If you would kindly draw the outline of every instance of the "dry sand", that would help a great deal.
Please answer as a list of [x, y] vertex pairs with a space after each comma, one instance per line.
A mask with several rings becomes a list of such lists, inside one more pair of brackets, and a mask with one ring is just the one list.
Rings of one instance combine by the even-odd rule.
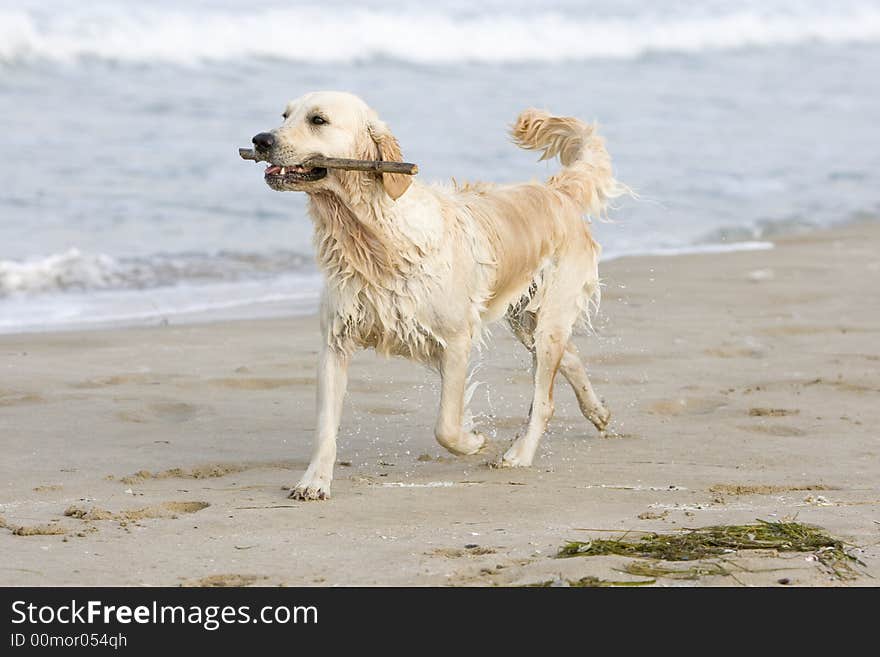
[[507, 446], [524, 421], [530, 391], [527, 355], [500, 325], [482, 356], [473, 408], [478, 426], [492, 438], [484, 454], [455, 459], [434, 442], [431, 429], [438, 400], [437, 376], [414, 364], [363, 354], [355, 360], [341, 431], [332, 501], [292, 502], [281, 487], [297, 482], [311, 449], [317, 329], [313, 318], [241, 322], [0, 337], [0, 447], [0, 585], [505, 585], [590, 576], [619, 581], [641, 579], [619, 572], [621, 557], [551, 558], [564, 540], [796, 517], [849, 542], [865, 564], [854, 581], [838, 581], [809, 554], [727, 554], [728, 575], [708, 575], [696, 580], [657, 579], [657, 585], [713, 584], [874, 585], [880, 582], [880, 257], [880, 224], [863, 224], [781, 240], [774, 251], [622, 259], [603, 266], [606, 289], [596, 336], [578, 337], [597, 389], [613, 411], [613, 432], [601, 438], [579, 414], [571, 392], [559, 383], [556, 414], [531, 470], [493, 470], [485, 465]]

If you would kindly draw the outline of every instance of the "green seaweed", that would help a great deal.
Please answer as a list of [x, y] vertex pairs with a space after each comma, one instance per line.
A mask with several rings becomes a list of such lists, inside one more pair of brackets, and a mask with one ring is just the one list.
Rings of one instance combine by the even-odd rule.
[[732, 574], [720, 564], [712, 562], [697, 564], [684, 568], [679, 567], [675, 568], [664, 566], [658, 562], [649, 562], [638, 560], [628, 563], [621, 571], [636, 576], [656, 578], [664, 578], [684, 580], [696, 580], [704, 576], [728, 576]]
[[[626, 587], [650, 585], [655, 583], [655, 579], [632, 581], [611, 581], [592, 576], [588, 576], [575, 580], [564, 580], [563, 586], [582, 588], [613, 587]], [[539, 583], [525, 585], [528, 587], [538, 587], [543, 588], [547, 587], [560, 586], [560, 580], [547, 580]]]
[[846, 551], [846, 544], [832, 537], [820, 528], [801, 523], [784, 521], [768, 522], [759, 519], [756, 524], [742, 525], [719, 525], [693, 529], [674, 534], [648, 534], [635, 541], [620, 539], [597, 539], [590, 541], [570, 541], [561, 547], [556, 556], [562, 558], [581, 556], [616, 555], [665, 561], [696, 561], [734, 552], [750, 550], [775, 550], [779, 552], [796, 552], [813, 553], [818, 561], [831, 570], [834, 575], [841, 579], [853, 579], [858, 575], [852, 566], [856, 563], [865, 565]]

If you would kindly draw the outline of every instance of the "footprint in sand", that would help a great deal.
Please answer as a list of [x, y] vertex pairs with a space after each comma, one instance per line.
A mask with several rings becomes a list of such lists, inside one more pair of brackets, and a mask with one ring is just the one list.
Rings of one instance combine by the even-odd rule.
[[0, 407], [7, 407], [25, 404], [43, 403], [47, 400], [41, 395], [36, 393], [11, 390], [0, 390]]
[[743, 357], [750, 358], [762, 358], [766, 355], [763, 350], [758, 348], [745, 346], [720, 346], [713, 348], [705, 349], [704, 352], [707, 355], [720, 358], [739, 358]]
[[795, 427], [780, 425], [740, 425], [738, 428], [749, 432], [775, 436], [788, 437], [801, 436], [806, 435], [806, 432]]
[[242, 587], [254, 584], [260, 580], [267, 579], [263, 576], [238, 574], [220, 574], [194, 579], [186, 580], [181, 583], [181, 587]]
[[863, 393], [868, 392], [880, 392], [880, 387], [858, 383], [849, 382], [848, 381], [839, 380], [831, 384], [839, 390], [849, 392]]
[[720, 408], [726, 406], [726, 401], [721, 399], [709, 398], [680, 398], [674, 399], [661, 400], [648, 404], [645, 410], [650, 414], [670, 416], [693, 415], [705, 415], [710, 414]]
[[271, 377], [255, 378], [225, 378], [213, 379], [207, 382], [212, 385], [227, 388], [245, 390], [270, 390], [284, 387], [316, 385], [316, 380], [312, 377]]
[[67, 529], [61, 525], [52, 523], [48, 524], [27, 526], [23, 525], [16, 525], [9, 522], [0, 515], [0, 528], [8, 529], [14, 536], [39, 536], [62, 535], [67, 534]]
[[769, 327], [761, 330], [762, 334], [773, 336], [787, 336], [810, 335], [815, 335], [827, 333], [840, 333], [855, 332], [859, 329], [839, 326], [802, 326], [791, 325], [785, 326]]
[[153, 402], [143, 409], [128, 410], [117, 412], [116, 417], [120, 420], [133, 423], [144, 423], [154, 421], [163, 421], [175, 423], [183, 422], [191, 419], [199, 413], [204, 412], [205, 408], [183, 402]]
[[232, 464], [210, 464], [191, 468], [173, 468], [155, 473], [147, 470], [141, 470], [125, 477], [121, 477], [119, 481], [126, 484], [137, 484], [152, 479], [166, 479], [170, 478], [193, 479], [200, 479], [217, 478], [247, 470], [247, 466]]
[[196, 415], [199, 409], [195, 405], [183, 402], [156, 402], [149, 405], [149, 409], [156, 417], [177, 422], [184, 421], [189, 419]]
[[755, 485], [733, 484], [716, 484], [709, 487], [709, 492], [719, 494], [736, 496], [755, 495], [768, 495], [788, 492], [809, 491], [821, 491], [832, 490], [829, 486], [822, 484], [794, 485], [769, 485], [761, 484]]
[[181, 514], [189, 514], [198, 512], [210, 506], [209, 502], [197, 501], [172, 501], [151, 506], [114, 512], [98, 507], [87, 507], [79, 505], [72, 505], [63, 512], [65, 516], [87, 521], [103, 521], [107, 520], [126, 521], [133, 521], [151, 518], [174, 518]]
[[40, 485], [33, 488], [33, 492], [53, 492], [62, 490], [63, 486], [60, 484], [43, 484], [45, 485]]
[[800, 410], [796, 409], [773, 408], [759, 407], [754, 407], [749, 409], [749, 415], [755, 417], [779, 417], [783, 416], [796, 415], [800, 413]]
[[[156, 472], [145, 470], [140, 470], [129, 475], [121, 477], [117, 480], [124, 484], [141, 484], [147, 480], [176, 479], [207, 479], [218, 478], [252, 469], [300, 469], [306, 466], [306, 462], [294, 460], [255, 462], [243, 464], [227, 463], [208, 464], [186, 468], [178, 467]], [[117, 478], [113, 475], [108, 475], [107, 480], [113, 480]]]
[[100, 388], [130, 384], [142, 385], [149, 384], [159, 384], [170, 378], [168, 375], [163, 375], [152, 373], [131, 373], [92, 378], [84, 381], [69, 384], [71, 388], [82, 389], [100, 389]]
[[464, 549], [454, 548], [436, 548], [429, 552], [425, 553], [428, 556], [434, 556], [454, 559], [471, 556], [481, 556], [485, 555], [496, 554], [497, 550], [491, 547], [486, 547], [473, 544], [464, 546]]

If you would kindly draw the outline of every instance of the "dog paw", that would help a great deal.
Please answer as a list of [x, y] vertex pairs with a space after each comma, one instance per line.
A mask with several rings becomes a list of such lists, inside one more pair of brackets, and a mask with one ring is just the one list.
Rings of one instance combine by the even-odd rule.
[[318, 487], [302, 486], [296, 486], [291, 492], [288, 497], [291, 499], [307, 501], [318, 500], [326, 500], [330, 498], [330, 490]]
[[307, 475], [292, 489], [288, 497], [292, 499], [307, 501], [318, 500], [325, 500], [330, 499], [330, 479], [325, 477]]
[[611, 416], [611, 412], [603, 406], [595, 409], [586, 416], [589, 420], [596, 428], [599, 432], [603, 432], [607, 429]]
[[476, 432], [463, 432], [453, 440], [447, 437], [437, 436], [438, 442], [445, 448], [452, 453], [460, 456], [473, 455], [480, 451], [487, 443], [485, 436]]
[[527, 455], [522, 454], [512, 446], [507, 452], [494, 462], [493, 467], [500, 468], [530, 467], [532, 464], [532, 457]]

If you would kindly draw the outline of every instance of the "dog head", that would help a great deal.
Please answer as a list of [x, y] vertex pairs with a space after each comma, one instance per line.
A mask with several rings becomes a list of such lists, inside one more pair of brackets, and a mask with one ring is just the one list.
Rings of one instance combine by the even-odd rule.
[[273, 189], [280, 191], [330, 192], [341, 193], [364, 180], [375, 181], [393, 199], [400, 198], [410, 185], [412, 177], [401, 174], [366, 174], [312, 167], [303, 167], [303, 163], [315, 156], [368, 160], [402, 161], [402, 154], [397, 140], [375, 112], [358, 97], [345, 92], [312, 92], [288, 103], [282, 115], [284, 121], [278, 128], [255, 136], [253, 142], [260, 158], [271, 162], [265, 171], [265, 181]]

